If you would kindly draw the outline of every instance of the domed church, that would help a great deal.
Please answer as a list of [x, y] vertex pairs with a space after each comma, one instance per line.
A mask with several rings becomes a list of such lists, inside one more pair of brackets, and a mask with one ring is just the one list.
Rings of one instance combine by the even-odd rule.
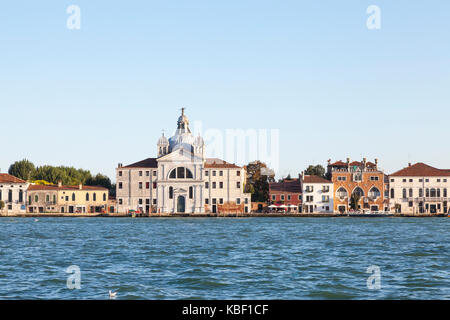
[[218, 159], [205, 157], [205, 143], [201, 136], [194, 137], [189, 127], [189, 121], [182, 108], [181, 114], [177, 122], [177, 129], [173, 137], [167, 138], [163, 133], [157, 143], [157, 158], [150, 158], [125, 166], [120, 163], [116, 169], [116, 185], [117, 209], [119, 213], [126, 213], [132, 210], [144, 213], [245, 213], [251, 211], [251, 195], [244, 192], [246, 180], [246, 173], [244, 168]]

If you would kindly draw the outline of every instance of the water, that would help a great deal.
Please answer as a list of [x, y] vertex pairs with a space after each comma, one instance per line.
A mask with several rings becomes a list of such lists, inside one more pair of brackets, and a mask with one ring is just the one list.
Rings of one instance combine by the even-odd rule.
[[[0, 299], [107, 299], [109, 290], [118, 291], [118, 299], [434, 299], [450, 299], [449, 218], [261, 218], [233, 219], [229, 218], [143, 219], [121, 218], [40, 218], [37, 223], [34, 219], [2, 218], [0, 222]], [[367, 268], [373, 264], [381, 268], [381, 290], [367, 290]], [[81, 290], [67, 290], [67, 267], [77, 265], [81, 270]]]

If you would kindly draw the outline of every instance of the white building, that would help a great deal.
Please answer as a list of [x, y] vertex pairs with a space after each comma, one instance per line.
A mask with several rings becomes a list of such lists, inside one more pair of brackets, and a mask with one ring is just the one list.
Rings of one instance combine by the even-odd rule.
[[13, 213], [26, 212], [26, 192], [29, 185], [27, 182], [18, 178], [8, 174], [0, 173], [0, 201], [3, 201], [5, 203], [5, 207], [1, 212], [8, 213]]
[[442, 169], [438, 169], [422, 163], [416, 163], [394, 173], [389, 176], [389, 204], [391, 212], [395, 212], [407, 214], [440, 214], [449, 212], [449, 205], [450, 197], [448, 193], [450, 189], [450, 170]]
[[303, 213], [333, 213], [333, 195], [334, 191], [333, 184], [330, 180], [317, 176], [309, 175], [305, 175], [302, 171], [301, 178], [302, 189], [302, 193]]
[[182, 108], [182, 113], [177, 122], [177, 129], [175, 135], [168, 139], [163, 134], [157, 144], [157, 158], [151, 158], [126, 166], [119, 165], [116, 170], [117, 186], [116, 192], [118, 212], [124, 213], [130, 210], [137, 210], [147, 213], [204, 213], [208, 212], [215, 213], [235, 211], [236, 212], [251, 212], [251, 195], [244, 192], [246, 173], [244, 168], [231, 164], [219, 159], [205, 159], [205, 145], [201, 136], [194, 137], [189, 128], [189, 121]]

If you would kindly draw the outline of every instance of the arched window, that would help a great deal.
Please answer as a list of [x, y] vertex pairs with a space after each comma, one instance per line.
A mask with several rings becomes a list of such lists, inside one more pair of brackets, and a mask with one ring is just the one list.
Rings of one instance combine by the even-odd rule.
[[12, 195], [12, 190], [9, 190], [8, 193], [8, 202], [13, 202]]
[[359, 196], [359, 197], [363, 197], [364, 195], [364, 191], [359, 187], [358, 187], [354, 189], [353, 194]]
[[46, 202], [50, 202], [50, 197], [47, 193], [46, 198]]
[[93, 200], [95, 203], [96, 199], [96, 193], [93, 193]]
[[430, 193], [430, 197], [436, 197], [437, 196], [436, 189], [432, 188], [431, 187]]
[[338, 198], [343, 199], [348, 196], [347, 190], [345, 188], [341, 187], [337, 190], [336, 194]]
[[426, 188], [426, 197], [430, 197], [430, 189]]
[[188, 169], [184, 167], [178, 167], [176, 168], [175, 168], [170, 172], [169, 177], [171, 179], [192, 179], [193, 177], [193, 176], [192, 172]]
[[173, 199], [173, 187], [169, 187], [169, 199]]
[[407, 198], [407, 192], [406, 188], [403, 188], [402, 192], [402, 196], [404, 199]]
[[392, 200], [395, 196], [395, 193], [394, 188], [391, 188], [391, 193], [390, 191], [391, 195], [392, 196], [390, 196]]
[[75, 199], [75, 193], [73, 193], [72, 196], [72, 201], [75, 201], [76, 197]]
[[103, 196], [103, 201], [106, 201], [106, 193], [104, 193]]
[[23, 201], [23, 191], [21, 190], [19, 190], [19, 203], [22, 203]]
[[56, 195], [53, 195], [53, 204], [56, 204]]
[[0, 200], [2, 200], [2, 190], [0, 190]]
[[35, 195], [34, 200], [36, 202], [38, 202], [39, 198], [38, 195]]
[[86, 201], [89, 201], [89, 193], [86, 193]]
[[193, 186], [189, 187], [189, 199], [193, 199], [193, 187], [191, 187]]
[[381, 193], [379, 189], [375, 187], [372, 187], [369, 192], [369, 197], [372, 199], [376, 199], [380, 197], [381, 195]]

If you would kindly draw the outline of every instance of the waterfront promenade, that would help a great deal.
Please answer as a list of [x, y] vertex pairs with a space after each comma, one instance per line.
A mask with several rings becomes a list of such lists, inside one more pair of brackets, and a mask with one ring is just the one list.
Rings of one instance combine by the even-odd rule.
[[[330, 213], [285, 213], [287, 214], [279, 213], [229, 213], [219, 214], [209, 213], [199, 214], [177, 213], [154, 213], [149, 215], [139, 215], [134, 217], [138, 218], [252, 218], [267, 217], [278, 218], [282, 217], [309, 218], [325, 218], [329, 217], [344, 218], [350, 217], [348, 214]], [[41, 217], [62, 217], [85, 218], [94, 218], [103, 217], [108, 218], [121, 217], [125, 218], [129, 217], [133, 217], [131, 214], [123, 213], [97, 213], [93, 214], [79, 213], [0, 213], [0, 217], [38, 218]], [[448, 216], [444, 214], [415, 214], [417, 215], [397, 213], [386, 217], [402, 217], [423, 218], [444, 217]], [[376, 218], [377, 217], [365, 216], [352, 216], [355, 218]]]

